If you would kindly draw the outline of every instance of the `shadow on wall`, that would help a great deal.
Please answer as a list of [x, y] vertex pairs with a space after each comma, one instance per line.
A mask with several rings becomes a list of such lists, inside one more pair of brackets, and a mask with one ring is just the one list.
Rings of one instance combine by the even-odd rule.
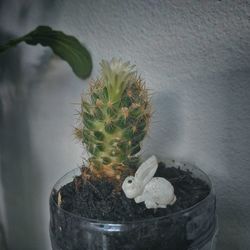
[[[1, 167], [4, 202], [7, 224], [7, 233], [9, 241], [9, 248], [14, 249], [13, 243], [17, 241], [21, 249], [31, 249], [35, 246], [35, 242], [39, 243], [42, 234], [41, 229], [36, 225], [39, 225], [39, 209], [37, 200], [39, 192], [41, 188], [41, 181], [39, 177], [39, 173], [35, 166], [36, 165], [32, 156], [32, 150], [30, 144], [30, 139], [28, 123], [27, 104], [27, 93], [22, 89], [22, 83], [21, 56], [21, 50], [18, 48], [1, 56], [0, 60], [1, 76], [0, 74], [1, 106], [1, 132], [0, 136], [2, 157]], [[36, 186], [31, 186], [30, 183], [36, 177]], [[27, 235], [29, 235], [29, 240], [27, 241]]]
[[166, 91], [167, 92], [153, 93], [153, 114], [150, 128], [149, 129], [149, 136], [142, 145], [148, 146], [146, 149], [145, 154], [153, 153], [157, 152], [158, 156], [163, 158], [173, 156], [175, 151], [178, 146], [183, 133], [182, 122], [182, 117], [180, 103], [177, 98], [176, 94]]
[[230, 179], [219, 179], [215, 182], [227, 184], [221, 189], [217, 189], [219, 211], [219, 223], [221, 234], [219, 234], [219, 240], [218, 245], [219, 249], [233, 249], [237, 250], [249, 248], [249, 231], [250, 219], [249, 214], [250, 200], [249, 195], [250, 185], [249, 178], [250, 174], [249, 167], [249, 159], [250, 135], [249, 131], [250, 117], [250, 103], [249, 99], [250, 95], [250, 62], [239, 69], [237, 69], [237, 64], [234, 69], [225, 74], [224, 79], [226, 86], [225, 99], [227, 103], [226, 107], [223, 127], [224, 131], [223, 137], [225, 141], [224, 142], [223, 153], [225, 157], [225, 163]]
[[[4, 221], [6, 225], [5, 233], [7, 237], [8, 249], [23, 249], [27, 250], [31, 249], [42, 250], [46, 249], [45, 244], [47, 237], [44, 233], [43, 222], [40, 215], [41, 205], [39, 199], [39, 193], [42, 188], [42, 179], [39, 170], [36, 166], [36, 160], [33, 154], [31, 145], [28, 115], [29, 91], [34, 81], [37, 85], [40, 82], [32, 80], [30, 76], [23, 76], [23, 69], [26, 65], [22, 65], [23, 58], [22, 49], [18, 47], [0, 56], [0, 150], [1, 154], [0, 171], [0, 183], [3, 187], [3, 195], [4, 205], [1, 207], [4, 211]], [[19, 27], [23, 24], [30, 22], [29, 16], [31, 8], [38, 8], [41, 14], [40, 18], [45, 18], [48, 14], [48, 10], [52, 11], [54, 1], [26, 1], [20, 1], [18, 8], [18, 14], [12, 25]], [[5, 21], [6, 16], [6, 26], [8, 21], [7, 13], [10, 6], [14, 4], [13, 1], [0, 1], [0, 10], [1, 20]], [[0, 28], [0, 44], [1, 44], [14, 36]], [[47, 64], [48, 57], [43, 57], [40, 61], [38, 67], [33, 67], [33, 71], [37, 72], [36, 78], [40, 78], [36, 69]], [[39, 24], [27, 25], [35, 27]], [[0, 26], [4, 28], [4, 23]], [[9, 16], [14, 13], [8, 13]], [[43, 3], [43, 8], [40, 7]]]
[[[1, 211], [2, 216], [6, 216], [7, 218], [0, 218], [6, 222], [3, 224], [8, 224], [8, 208], [3, 206], [7, 205], [7, 194], [9, 187], [9, 181], [7, 176], [9, 172], [12, 169], [11, 164], [9, 164], [8, 156], [13, 150], [8, 148], [11, 143], [10, 137], [12, 132], [6, 129], [9, 127], [9, 122], [13, 107], [15, 98], [19, 83], [18, 78], [20, 74], [21, 70], [21, 57], [19, 48], [14, 50], [0, 56], [0, 144], [1, 160], [0, 169], [1, 173], [0, 177], [1, 177], [0, 183], [3, 188], [1, 195], [3, 200], [3, 203], [1, 209], [4, 211]], [[0, 231], [1, 234], [0, 239], [1, 237], [0, 247], [7, 250], [6, 235], [2, 227]], [[10, 39], [11, 35], [4, 32], [5, 31], [0, 31], [0, 42]], [[15, 60], [11, 59], [15, 57]], [[8, 165], [10, 165], [9, 170]], [[3, 212], [6, 211], [6, 214]], [[12, 155], [12, 159], [14, 158]]]

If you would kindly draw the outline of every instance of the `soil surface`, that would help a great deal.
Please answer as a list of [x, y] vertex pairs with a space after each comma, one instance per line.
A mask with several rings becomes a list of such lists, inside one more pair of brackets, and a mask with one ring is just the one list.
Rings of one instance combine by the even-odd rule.
[[[200, 179], [193, 177], [191, 172], [187, 170], [183, 170], [174, 167], [166, 168], [164, 163], [159, 163], [158, 169], [154, 177], [163, 177], [170, 181], [174, 187], [175, 193], [177, 200], [174, 205], [156, 209], [146, 209], [144, 202], [138, 204], [137, 205], [133, 199], [128, 199], [123, 192], [114, 192], [114, 188], [113, 184], [106, 181], [91, 182], [82, 180], [81, 177], [75, 177], [74, 181], [67, 184], [59, 190], [61, 197], [61, 208], [76, 215], [93, 219], [113, 221], [129, 221], [144, 218], [149, 218], [162, 216], [188, 208], [194, 205], [205, 198], [209, 194], [210, 190], [209, 185]], [[57, 203], [58, 200], [58, 192], [54, 192], [54, 198]]]

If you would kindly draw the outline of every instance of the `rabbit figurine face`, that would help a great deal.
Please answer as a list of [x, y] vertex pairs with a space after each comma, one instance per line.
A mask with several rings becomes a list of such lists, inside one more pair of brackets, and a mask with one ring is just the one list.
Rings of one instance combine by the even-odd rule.
[[124, 181], [122, 187], [123, 190], [126, 190], [126, 197], [130, 199], [138, 196], [142, 193], [143, 189], [142, 185], [136, 181], [135, 177], [131, 176], [128, 176]]
[[174, 189], [171, 183], [164, 178], [158, 177], [153, 178], [158, 166], [157, 160], [155, 156], [151, 156], [151, 157], [141, 164], [141, 165], [136, 172], [134, 178], [133, 176], [129, 176], [125, 179], [123, 183], [122, 188], [127, 198], [134, 198], [136, 203], [139, 203], [144, 201], [147, 208], [157, 208], [159, 207], [164, 208], [168, 205], [174, 204], [176, 200], [176, 197], [174, 193]]

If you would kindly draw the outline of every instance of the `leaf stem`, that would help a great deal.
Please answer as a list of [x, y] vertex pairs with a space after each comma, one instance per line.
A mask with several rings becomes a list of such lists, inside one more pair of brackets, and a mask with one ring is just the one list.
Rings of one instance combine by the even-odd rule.
[[2, 45], [0, 45], [0, 54], [5, 52], [9, 49], [16, 46], [17, 45], [22, 42], [25, 41], [26, 37], [27, 39], [27, 35], [14, 39], [9, 40], [6, 44]]

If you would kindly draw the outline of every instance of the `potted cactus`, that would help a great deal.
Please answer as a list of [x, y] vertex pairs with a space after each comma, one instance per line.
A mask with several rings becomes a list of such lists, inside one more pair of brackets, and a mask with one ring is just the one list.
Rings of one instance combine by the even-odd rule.
[[[79, 125], [75, 130], [75, 135], [84, 145], [89, 157], [84, 162], [82, 167], [74, 169], [58, 180], [52, 190], [50, 198], [50, 236], [53, 250], [120, 250], [206, 250], [211, 249], [216, 227], [215, 198], [210, 180], [205, 173], [190, 164], [161, 158], [157, 159], [155, 155], [143, 158], [141, 154], [142, 141], [148, 132], [152, 114], [151, 101], [148, 91], [142, 78], [138, 76], [134, 66], [112, 58], [111, 62], [103, 60], [101, 64], [101, 74], [99, 78], [91, 83], [89, 93], [82, 97], [79, 115]], [[60, 31], [56, 31], [46, 26], [41, 26], [19, 38], [13, 39], [0, 47], [1, 54], [22, 42], [33, 45], [49, 46], [55, 54], [68, 62], [75, 74], [81, 78], [85, 78], [90, 75], [92, 67], [91, 57], [88, 51], [75, 37], [67, 35]]]
[[153, 156], [142, 158], [140, 154], [143, 139], [147, 135], [152, 114], [151, 102], [148, 91], [143, 81], [130, 63], [112, 58], [111, 62], [101, 61], [101, 74], [99, 78], [91, 83], [89, 92], [82, 97], [79, 118], [80, 124], [75, 130], [75, 135], [83, 144], [89, 156], [84, 162], [82, 167], [72, 170], [59, 180], [53, 188], [50, 199], [51, 220], [50, 225], [50, 233], [53, 250], [114, 249], [159, 249], [174, 250], [197, 249], [210, 249], [208, 244], [214, 234], [216, 222], [215, 211], [215, 198], [209, 178], [200, 170], [190, 164], [163, 159]]

